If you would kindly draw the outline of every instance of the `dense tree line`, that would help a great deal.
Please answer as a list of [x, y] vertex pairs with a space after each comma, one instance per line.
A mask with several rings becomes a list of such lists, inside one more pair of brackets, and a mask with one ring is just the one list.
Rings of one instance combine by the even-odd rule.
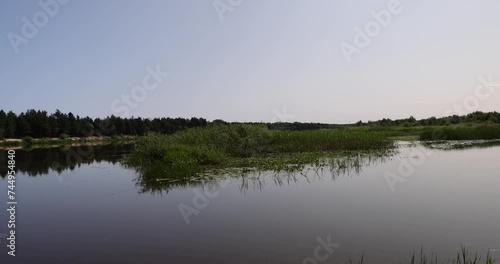
[[[205, 126], [211, 123], [202, 118], [156, 118], [152, 119], [142, 118], [124, 118], [113, 116], [107, 117], [102, 119], [76, 116], [71, 112], [67, 114], [58, 110], [54, 113], [49, 115], [46, 111], [37, 111], [32, 109], [17, 115], [11, 111], [7, 113], [0, 109], [0, 139], [9, 138], [21, 138], [29, 136], [34, 138], [67, 136], [74, 137], [107, 136], [122, 135], [139, 136], [151, 132], [170, 134], [188, 128]], [[418, 126], [439, 126], [466, 123], [500, 123], [500, 112], [475, 112], [461, 116], [456, 115], [438, 118], [434, 117], [418, 120], [413, 117], [393, 120], [385, 118], [381, 120], [365, 122], [359, 121], [355, 126], [403, 126], [407, 127]], [[316, 123], [303, 123], [299, 122], [289, 123], [266, 123], [269, 129], [299, 131], [339, 127], [343, 125]], [[219, 119], [210, 122], [214, 124], [230, 124]]]
[[57, 110], [54, 114], [49, 114], [45, 111], [28, 110], [18, 115], [11, 111], [7, 113], [0, 109], [0, 139], [7, 138], [21, 138], [29, 136], [34, 138], [67, 136], [74, 137], [106, 136], [123, 135], [130, 135], [132, 136], [143, 135], [148, 132], [156, 132], [160, 133], [171, 134], [183, 129], [208, 125], [204, 118], [193, 118], [189, 119], [181, 118], [156, 118], [152, 119], [140, 118], [124, 118], [112, 116], [101, 119], [99, 118], [81, 117], [70, 112], [67, 114]]
[[455, 124], [472, 123], [500, 123], [500, 112], [474, 112], [469, 114], [460, 116], [458, 115], [454, 115], [440, 118], [432, 117], [425, 119], [417, 120], [413, 117], [402, 119], [393, 120], [385, 118], [381, 120], [375, 121], [371, 121], [364, 123], [361, 121], [355, 124], [358, 126], [404, 126], [408, 127], [417, 126], [442, 126]]

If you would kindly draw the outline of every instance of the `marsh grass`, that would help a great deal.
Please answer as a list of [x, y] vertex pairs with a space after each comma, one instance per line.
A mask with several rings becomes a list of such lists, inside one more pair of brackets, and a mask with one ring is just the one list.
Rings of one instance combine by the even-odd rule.
[[[492, 264], [496, 262], [491, 255], [489, 251], [484, 259], [476, 253], [473, 253], [467, 248], [462, 245], [458, 251], [456, 258], [452, 260], [448, 260], [445, 262], [438, 262], [438, 254], [432, 253], [429, 257], [424, 251], [422, 247], [418, 257], [415, 252], [414, 252], [410, 261], [410, 264], [437, 264], [441, 263], [454, 264]], [[364, 262], [364, 256], [362, 256], [358, 263], [363, 264]], [[352, 260], [349, 260], [349, 263], [352, 264]]]
[[253, 168], [280, 171], [292, 170], [316, 162], [325, 156], [352, 151], [373, 150], [386, 150], [392, 148], [392, 142], [386, 138], [390, 135], [385, 131], [367, 131], [344, 129], [331, 129], [308, 131], [271, 131], [264, 125], [239, 125], [213, 125], [206, 127], [188, 129], [172, 135], [163, 135], [152, 133], [140, 138], [136, 143], [135, 149], [127, 158], [128, 165], [137, 168], [142, 172], [148, 174], [153, 171], [170, 177], [189, 177], [197, 173], [211, 169], [224, 168]]
[[273, 139], [270, 145], [270, 150], [279, 153], [302, 152], [306, 151], [310, 152], [321, 151], [354, 150], [376, 149], [388, 147], [388, 138], [396, 133], [389, 130], [365, 130], [344, 128], [346, 129], [327, 129], [307, 131], [273, 131]]
[[441, 127], [437, 127], [429, 128], [420, 133], [420, 140], [479, 140], [500, 139], [500, 125], [489, 124], [491, 125], [467, 126], [459, 126]]

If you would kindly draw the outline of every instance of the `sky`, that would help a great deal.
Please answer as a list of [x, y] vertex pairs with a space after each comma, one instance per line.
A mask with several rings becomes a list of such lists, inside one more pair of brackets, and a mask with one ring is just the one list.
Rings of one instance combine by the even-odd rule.
[[[70, 112], [80, 116], [103, 117], [110, 115], [126, 117], [202, 117], [213, 120], [268, 122], [272, 121], [348, 123], [386, 118], [423, 118], [480, 111], [500, 111], [500, 87], [488, 87], [500, 83], [500, 37], [498, 33], [500, 1], [494, 0], [407, 0], [339, 1], [323, 0], [308, 1], [300, 0], [72, 0], [0, 1], [0, 102], [0, 109], [18, 113], [31, 109]], [[489, 81], [482, 87], [480, 77]]]

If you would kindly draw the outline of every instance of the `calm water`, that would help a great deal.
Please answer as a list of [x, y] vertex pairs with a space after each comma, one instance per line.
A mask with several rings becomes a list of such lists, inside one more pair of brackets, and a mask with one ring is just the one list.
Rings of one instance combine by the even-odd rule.
[[[364, 253], [366, 263], [408, 263], [412, 253], [423, 245], [426, 250], [439, 253], [442, 261], [453, 255], [461, 243], [483, 254], [490, 249], [500, 260], [500, 146], [453, 149], [441, 146], [432, 150], [419, 145], [401, 143], [398, 154], [383, 158], [360, 157], [358, 166], [316, 168], [311, 167], [294, 174], [275, 174], [271, 172], [251, 175], [247, 177], [229, 175], [217, 181], [177, 182], [142, 180], [134, 170], [124, 167], [121, 162], [123, 155], [131, 150], [131, 146], [93, 147], [84, 158], [67, 157], [71, 149], [39, 149], [26, 152], [18, 151], [16, 159], [18, 168], [17, 187], [18, 203], [17, 220], [17, 258], [8, 257], [4, 237], [1, 242], [0, 263], [317, 263], [346, 263], [351, 256], [355, 262]], [[6, 210], [7, 183], [5, 168], [0, 168], [2, 212], [0, 222], [0, 233], [6, 233]], [[321, 248], [321, 239], [336, 245], [330, 253]], [[328, 259], [312, 261], [316, 250], [322, 258], [328, 252]], [[391, 188], [386, 175], [397, 179]], [[1, 152], [0, 160], [5, 164], [5, 151]]]

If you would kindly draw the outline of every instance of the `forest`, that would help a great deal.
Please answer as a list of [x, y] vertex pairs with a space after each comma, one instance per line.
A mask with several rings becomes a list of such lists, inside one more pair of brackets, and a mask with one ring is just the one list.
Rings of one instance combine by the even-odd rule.
[[[140, 136], [152, 132], [170, 134], [189, 128], [206, 126], [211, 123], [218, 124], [229, 124], [228, 122], [218, 119], [210, 122], [203, 118], [172, 118], [168, 117], [156, 118], [143, 118], [139, 117], [123, 118], [112, 115], [104, 118], [81, 117], [70, 112], [64, 113], [58, 110], [51, 114], [46, 111], [30, 109], [19, 114], [9, 111], [0, 110], [0, 139], [11, 138], [22, 138], [26, 137], [43, 138], [110, 136]], [[274, 123], [242, 123], [234, 122], [230, 124], [265, 124], [271, 130], [301, 131], [343, 127], [347, 126], [388, 127], [446, 126], [466, 123], [477, 124], [500, 123], [500, 112], [474, 112], [469, 114], [460, 116], [456, 115], [438, 118], [434, 117], [418, 120], [413, 117], [393, 120], [386, 118], [376, 121], [364, 122], [360, 121], [354, 124], [333, 124], [297, 122], [289, 123], [278, 122]]]
[[120, 135], [129, 135], [134, 136], [143, 135], [149, 132], [154, 132], [166, 134], [171, 134], [184, 129], [194, 127], [203, 126], [207, 126], [207, 121], [202, 118], [193, 118], [189, 119], [181, 118], [156, 118], [152, 119], [140, 118], [124, 118], [113, 116], [102, 118], [81, 117], [72, 113], [63, 113], [58, 110], [54, 114], [49, 114], [45, 111], [37, 110], [32, 109], [17, 115], [11, 111], [7, 113], [0, 109], [0, 139], [9, 138], [21, 138], [25, 137], [42, 138], [49, 138], [70, 136], [71, 137], [109, 136]]

